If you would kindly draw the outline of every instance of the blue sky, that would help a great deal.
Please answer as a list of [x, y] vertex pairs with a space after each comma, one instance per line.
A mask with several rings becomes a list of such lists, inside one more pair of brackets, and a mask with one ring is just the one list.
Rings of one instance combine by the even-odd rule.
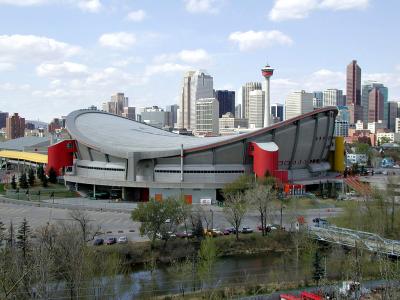
[[237, 89], [246, 81], [261, 80], [260, 69], [267, 61], [276, 69], [271, 85], [272, 102], [283, 102], [289, 91], [303, 89], [309, 91], [345, 87], [345, 67], [353, 59], [357, 59], [363, 71], [363, 80], [377, 80], [389, 86], [389, 100], [400, 100], [400, 41], [398, 37], [400, 1], [391, 0], [150, 0], [0, 0], [0, 110], [19, 113], [28, 118], [48, 121], [52, 118], [67, 114], [72, 110], [95, 105], [99, 106], [115, 92], [125, 92], [132, 106], [166, 105], [177, 103], [180, 92], [182, 74], [189, 69], [206, 69], [214, 78], [215, 89]]

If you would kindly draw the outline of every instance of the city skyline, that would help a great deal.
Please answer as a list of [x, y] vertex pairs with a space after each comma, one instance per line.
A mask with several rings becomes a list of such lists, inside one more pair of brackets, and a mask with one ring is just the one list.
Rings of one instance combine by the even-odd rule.
[[[400, 100], [400, 61], [396, 58], [397, 41], [392, 39], [396, 32], [395, 3], [391, 1], [383, 3], [370, 0], [291, 1], [283, 0], [267, 2], [257, 1], [253, 6], [226, 0], [202, 0], [172, 1], [168, 3], [139, 1], [129, 4], [118, 1], [39, 1], [0, 1], [0, 111], [17, 112], [28, 119], [39, 119], [49, 121], [56, 116], [65, 115], [74, 109], [85, 108], [93, 104], [101, 107], [102, 102], [115, 92], [124, 92], [131, 100], [131, 106], [142, 107], [156, 105], [163, 107], [179, 102], [183, 74], [190, 69], [205, 69], [214, 79], [214, 88], [238, 91], [245, 82], [264, 81], [259, 72], [260, 66], [270, 63], [277, 69], [271, 81], [271, 103], [282, 103], [290, 92], [303, 89], [309, 92], [333, 88], [345, 90], [346, 80], [346, 65], [355, 58], [362, 69], [362, 80], [375, 80], [390, 88], [389, 100]], [[386, 34], [379, 33], [381, 44], [390, 44], [392, 47], [379, 47], [374, 52], [368, 51], [367, 42], [378, 28], [371, 20], [385, 26]], [[19, 22], [22, 16], [25, 22]], [[342, 22], [335, 22], [339, 17]]]

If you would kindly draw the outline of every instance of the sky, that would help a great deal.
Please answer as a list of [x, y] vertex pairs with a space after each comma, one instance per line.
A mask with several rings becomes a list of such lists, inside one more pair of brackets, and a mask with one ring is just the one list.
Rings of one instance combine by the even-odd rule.
[[309, 92], [329, 88], [345, 89], [345, 67], [355, 58], [362, 69], [362, 80], [374, 80], [384, 83], [389, 89], [389, 100], [400, 100], [400, 57], [399, 20], [400, 1], [396, 0], [0, 0], [0, 111], [17, 112], [28, 119], [47, 121], [67, 114], [74, 110], [95, 105], [99, 107], [116, 92], [123, 92], [129, 97], [131, 106], [142, 107], [156, 105], [163, 107], [178, 103], [184, 72], [191, 69], [203, 69], [213, 76], [215, 89], [239, 90], [246, 81], [262, 81], [260, 69], [267, 63], [276, 69], [271, 81], [271, 102], [283, 103], [289, 92], [303, 89]]

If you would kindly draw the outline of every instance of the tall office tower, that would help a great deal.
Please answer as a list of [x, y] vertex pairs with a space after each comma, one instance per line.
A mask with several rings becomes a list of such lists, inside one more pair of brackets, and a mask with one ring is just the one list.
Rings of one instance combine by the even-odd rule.
[[236, 118], [242, 118], [242, 106], [243, 105], [239, 104], [235, 106], [235, 114], [234, 114]]
[[182, 91], [179, 106], [177, 118], [177, 126], [180, 129], [186, 128], [184, 129], [192, 130], [196, 129], [196, 100], [204, 98], [214, 98], [213, 81], [213, 77], [203, 71], [199, 70], [200, 71], [190, 71], [185, 74], [183, 81]]
[[169, 112], [169, 126], [171, 127], [175, 127], [177, 122], [177, 114], [178, 108], [179, 108], [177, 104], [173, 104], [175, 105], [170, 105], [166, 106], [166, 111]]
[[150, 107], [140, 108], [141, 122], [145, 123], [155, 127], [162, 128], [166, 126], [168, 126], [169, 123], [170, 113], [165, 111], [161, 108], [157, 106], [154, 106]]
[[388, 104], [388, 124], [387, 128], [391, 130], [393, 132], [395, 131], [396, 121], [397, 116], [398, 118], [398, 102], [393, 101], [389, 101]]
[[284, 108], [283, 104], [276, 103], [271, 105], [271, 110], [270, 112], [272, 117], [277, 118], [280, 120], [278, 121], [283, 121], [284, 119]]
[[384, 117], [384, 98], [379, 88], [375, 87], [370, 91], [369, 95], [368, 116], [368, 123], [377, 122], [380, 120], [382, 121]]
[[363, 119], [364, 123], [368, 123], [369, 111], [369, 94], [373, 88], [378, 88], [380, 91], [383, 97], [384, 105], [384, 116], [382, 120], [385, 125], [388, 126], [388, 88], [386, 87], [381, 83], [374, 81], [365, 81], [363, 85], [362, 86], [362, 97], [363, 115]]
[[104, 111], [121, 116], [124, 111], [124, 107], [128, 107], [129, 106], [129, 102], [128, 97], [124, 97], [124, 93], [118, 93], [116, 94], [111, 96], [111, 100], [107, 102], [103, 103], [102, 108]]
[[235, 91], [221, 90], [216, 90], [215, 93], [215, 98], [218, 100], [219, 104], [219, 118], [220, 118], [225, 114], [229, 112], [230, 112], [235, 115]]
[[136, 120], [136, 108], [134, 107], [124, 107], [121, 116], [127, 118], [131, 120]]
[[246, 118], [249, 119], [249, 94], [251, 91], [258, 90], [262, 90], [262, 84], [259, 82], [247, 82], [249, 83], [244, 83], [246, 84], [242, 86], [242, 118]]
[[313, 93], [308, 93], [303, 90], [301, 91], [294, 92], [288, 95], [286, 99], [285, 108], [286, 113], [285, 120], [313, 111]]
[[323, 93], [323, 105], [324, 107], [329, 106], [342, 106], [343, 104], [343, 92], [342, 90], [334, 89], [326, 89]]
[[272, 68], [268, 65], [267, 65], [261, 69], [262, 75], [265, 79], [265, 96], [264, 121], [264, 127], [266, 127], [270, 126], [272, 122], [271, 123], [270, 104], [270, 79], [273, 75], [274, 69]]
[[7, 139], [15, 139], [20, 137], [24, 137], [25, 133], [25, 119], [20, 117], [17, 112], [13, 114], [15, 115], [9, 116], [6, 120], [6, 133]]
[[248, 104], [249, 109], [248, 116], [249, 128], [263, 128], [264, 126], [264, 120], [265, 98], [265, 92], [261, 90], [254, 90], [249, 92], [249, 106]]
[[361, 100], [361, 69], [358, 65], [356, 60], [354, 60], [347, 66], [346, 73], [346, 99], [350, 114], [350, 123], [354, 124], [358, 120], [363, 120], [363, 110]]
[[323, 92], [321, 91], [314, 91], [313, 94], [313, 105], [314, 109], [317, 109], [322, 107], [323, 105]]
[[196, 134], [203, 135], [211, 134], [216, 136], [219, 132], [219, 105], [218, 101], [214, 98], [203, 98], [196, 101], [196, 129], [195, 127]]
[[9, 115], [8, 112], [1, 112], [0, 110], [0, 129], [3, 128], [7, 127], [6, 126], [6, 121]]

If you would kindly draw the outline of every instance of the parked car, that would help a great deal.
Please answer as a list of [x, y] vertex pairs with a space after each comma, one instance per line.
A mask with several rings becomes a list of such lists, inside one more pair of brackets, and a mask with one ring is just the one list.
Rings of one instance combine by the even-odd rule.
[[329, 222], [325, 219], [319, 218], [315, 218], [312, 220], [316, 227], [321, 227], [329, 225]]
[[105, 243], [108, 245], [116, 244], [117, 243], [117, 239], [114, 237], [110, 237], [106, 239]]
[[118, 243], [123, 244], [128, 242], [128, 240], [126, 236], [120, 236], [118, 239]]
[[193, 237], [193, 233], [190, 231], [182, 231], [184, 232], [180, 232], [176, 233], [176, 237], [183, 238], [189, 238]]
[[98, 238], [94, 240], [93, 245], [95, 246], [99, 246], [104, 244], [104, 239], [100, 238]]
[[250, 233], [254, 232], [252, 231], [254, 230], [249, 227], [243, 227], [241, 232], [245, 234]]
[[231, 233], [231, 231], [227, 229], [225, 229], [221, 232], [223, 232], [223, 235], [230, 235]]
[[236, 229], [234, 227], [230, 227], [228, 228], [227, 228], [223, 231], [228, 231], [233, 234], [237, 233], [236, 232]]

